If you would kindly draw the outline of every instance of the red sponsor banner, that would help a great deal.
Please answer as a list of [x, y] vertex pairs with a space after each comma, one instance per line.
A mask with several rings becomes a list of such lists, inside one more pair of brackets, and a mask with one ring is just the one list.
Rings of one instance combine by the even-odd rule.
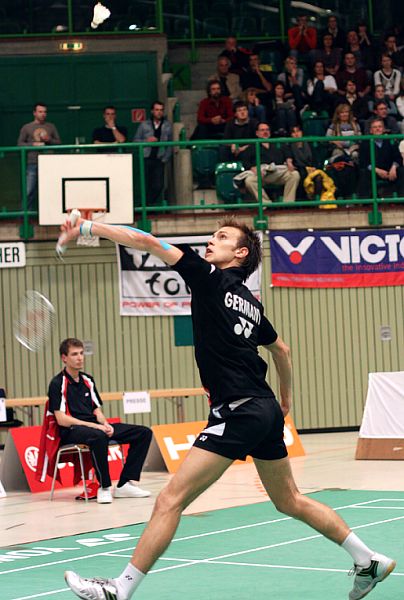
[[[50, 490], [52, 481], [51, 477], [47, 476], [45, 482], [41, 483], [35, 479], [41, 431], [41, 426], [34, 426], [30, 427], [22, 427], [8, 430], [12, 437], [25, 475], [31, 492], [41, 492]], [[121, 455], [119, 446], [113, 446], [109, 448], [109, 466], [111, 478], [113, 480], [119, 479], [120, 473], [122, 469]], [[67, 487], [72, 487], [74, 474], [73, 463], [60, 463], [59, 466], [62, 484], [56, 483], [56, 488]], [[109, 419], [109, 422], [119, 422], [119, 419]]]
[[132, 120], [133, 123], [137, 123], [142, 122], [146, 120], [146, 110], [142, 108], [135, 108], [131, 110]]

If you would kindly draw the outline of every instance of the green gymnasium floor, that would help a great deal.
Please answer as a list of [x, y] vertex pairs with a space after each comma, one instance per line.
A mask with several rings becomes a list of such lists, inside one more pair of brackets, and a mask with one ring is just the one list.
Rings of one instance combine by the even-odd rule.
[[[135, 597], [141, 600], [186, 600], [190, 598], [212, 600], [346, 600], [353, 581], [347, 574], [352, 565], [349, 557], [345, 552], [304, 525], [276, 512], [271, 502], [203, 513], [183, 518], [172, 544], [142, 584]], [[0, 549], [0, 600], [24, 600], [39, 598], [67, 600], [75, 597], [65, 586], [63, 576], [64, 570], [76, 570], [83, 576], [113, 576], [119, 574], [131, 555], [131, 551], [143, 529], [143, 524], [112, 530], [105, 529], [94, 534], [72, 536]], [[404, 600], [404, 495], [397, 492], [327, 490], [310, 495], [336, 509], [369, 546], [397, 559], [397, 569], [386, 581], [378, 585], [369, 597], [373, 600]]]

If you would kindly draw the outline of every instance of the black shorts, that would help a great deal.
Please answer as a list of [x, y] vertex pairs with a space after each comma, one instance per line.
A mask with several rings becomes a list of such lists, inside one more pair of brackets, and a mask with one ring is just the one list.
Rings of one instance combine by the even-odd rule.
[[248, 399], [241, 399], [219, 407], [211, 409], [207, 425], [194, 442], [195, 446], [231, 459], [238, 459], [245, 460], [247, 455], [264, 460], [277, 460], [287, 456], [287, 450], [283, 439], [284, 419], [280, 406], [275, 397], [255, 397]]

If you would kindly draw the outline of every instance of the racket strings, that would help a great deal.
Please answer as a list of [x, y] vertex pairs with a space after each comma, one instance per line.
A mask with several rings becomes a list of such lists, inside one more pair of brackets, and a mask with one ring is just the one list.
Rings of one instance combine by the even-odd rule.
[[55, 320], [55, 312], [51, 303], [43, 296], [39, 292], [31, 291], [27, 291], [21, 301], [17, 313], [14, 320], [14, 333], [18, 341], [31, 351], [36, 351], [40, 350], [50, 336]]

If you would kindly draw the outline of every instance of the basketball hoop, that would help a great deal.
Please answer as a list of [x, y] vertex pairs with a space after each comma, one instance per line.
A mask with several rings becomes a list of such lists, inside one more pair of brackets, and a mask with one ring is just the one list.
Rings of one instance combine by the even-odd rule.
[[[86, 208], [84, 209], [80, 208], [81, 217], [86, 220], [90, 220], [96, 222], [104, 222], [106, 214], [106, 210], [101, 208]], [[100, 247], [100, 240], [99, 236], [86, 237], [79, 235], [76, 242], [78, 246]], [[67, 211], [70, 213], [70, 210]]]

